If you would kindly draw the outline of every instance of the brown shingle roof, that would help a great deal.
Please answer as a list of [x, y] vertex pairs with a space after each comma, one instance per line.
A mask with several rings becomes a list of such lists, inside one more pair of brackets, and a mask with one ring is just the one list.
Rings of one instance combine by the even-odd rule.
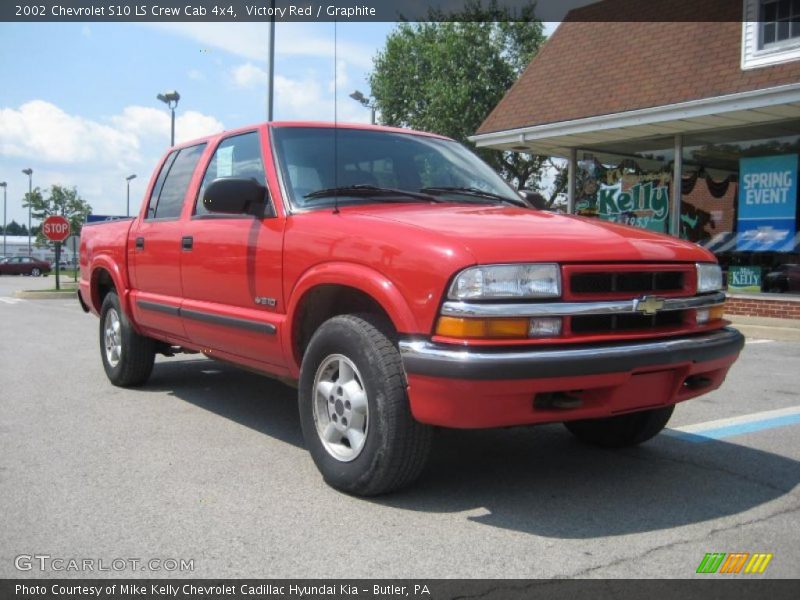
[[800, 61], [742, 71], [741, 66], [742, 0], [720, 4], [728, 12], [721, 12], [719, 22], [657, 22], [659, 18], [687, 18], [702, 0], [652, 0], [644, 5], [653, 13], [649, 22], [597, 22], [603, 16], [630, 15], [632, 10], [641, 10], [642, 0], [605, 0], [570, 12], [520, 77], [478, 129], [480, 134], [652, 107], [800, 82]]

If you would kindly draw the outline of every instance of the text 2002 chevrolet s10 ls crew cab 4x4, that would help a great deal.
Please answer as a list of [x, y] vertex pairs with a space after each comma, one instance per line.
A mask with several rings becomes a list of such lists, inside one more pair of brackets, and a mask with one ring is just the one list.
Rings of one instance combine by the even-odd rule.
[[561, 422], [581, 440], [609, 447], [634, 445], [653, 437], [666, 425], [676, 403], [718, 388], [743, 346], [743, 337], [722, 319], [724, 297], [720, 270], [711, 254], [693, 244], [640, 229], [532, 209], [485, 163], [455, 142], [439, 136], [389, 128], [308, 123], [273, 123], [208, 137], [170, 150], [154, 173], [137, 218], [84, 227], [81, 240], [79, 293], [83, 307], [100, 316], [100, 351], [105, 371], [114, 385], [133, 386], [146, 382], [157, 354], [190, 350], [299, 383], [299, 407], [304, 438], [314, 460], [328, 484], [354, 494], [373, 495], [400, 488], [418, 477], [429, 451], [433, 426], [476, 428]]

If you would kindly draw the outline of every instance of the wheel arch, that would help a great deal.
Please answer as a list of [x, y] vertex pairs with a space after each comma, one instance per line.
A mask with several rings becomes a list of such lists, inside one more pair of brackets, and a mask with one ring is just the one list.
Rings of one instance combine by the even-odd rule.
[[289, 300], [285, 333], [283, 340], [285, 355], [290, 358], [290, 370], [298, 376], [303, 354], [311, 335], [322, 322], [336, 315], [357, 312], [376, 314], [386, 319], [397, 332], [412, 333], [416, 327], [416, 321], [407, 303], [394, 283], [384, 275], [368, 267], [347, 263], [326, 263], [308, 271], [297, 281]]

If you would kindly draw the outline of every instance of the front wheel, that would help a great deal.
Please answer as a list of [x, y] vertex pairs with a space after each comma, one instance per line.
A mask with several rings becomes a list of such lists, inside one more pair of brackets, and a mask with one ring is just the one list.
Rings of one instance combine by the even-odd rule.
[[327, 483], [337, 489], [360, 496], [372, 496], [396, 490], [409, 484], [417, 478], [424, 468], [431, 445], [431, 428], [416, 422], [411, 414], [406, 391], [406, 382], [399, 352], [390, 338], [388, 325], [370, 315], [343, 315], [332, 318], [321, 325], [311, 339], [302, 362], [299, 390], [299, 407], [303, 436], [314, 461]]
[[609, 448], [617, 448], [638, 445], [654, 437], [664, 429], [674, 411], [674, 404], [669, 406], [606, 418], [570, 421], [564, 423], [565, 427], [580, 440], [587, 443]]
[[116, 293], [110, 292], [105, 297], [101, 307], [99, 335], [101, 356], [105, 372], [112, 384], [122, 387], [130, 387], [140, 385], [146, 382], [152, 372], [155, 356], [155, 344], [152, 339], [139, 335], [133, 328], [125, 313], [121, 310], [119, 299]]
[[35, 277], [39, 277], [41, 274], [41, 272], [39, 268], [34, 267], [31, 271], [31, 276]]

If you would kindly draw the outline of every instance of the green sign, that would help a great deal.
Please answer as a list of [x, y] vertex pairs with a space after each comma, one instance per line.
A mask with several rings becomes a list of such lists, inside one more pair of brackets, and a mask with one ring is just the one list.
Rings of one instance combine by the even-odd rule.
[[760, 267], [746, 266], [730, 266], [728, 273], [728, 289], [733, 291], [754, 292], [760, 292], [762, 283], [761, 276], [761, 271]]

